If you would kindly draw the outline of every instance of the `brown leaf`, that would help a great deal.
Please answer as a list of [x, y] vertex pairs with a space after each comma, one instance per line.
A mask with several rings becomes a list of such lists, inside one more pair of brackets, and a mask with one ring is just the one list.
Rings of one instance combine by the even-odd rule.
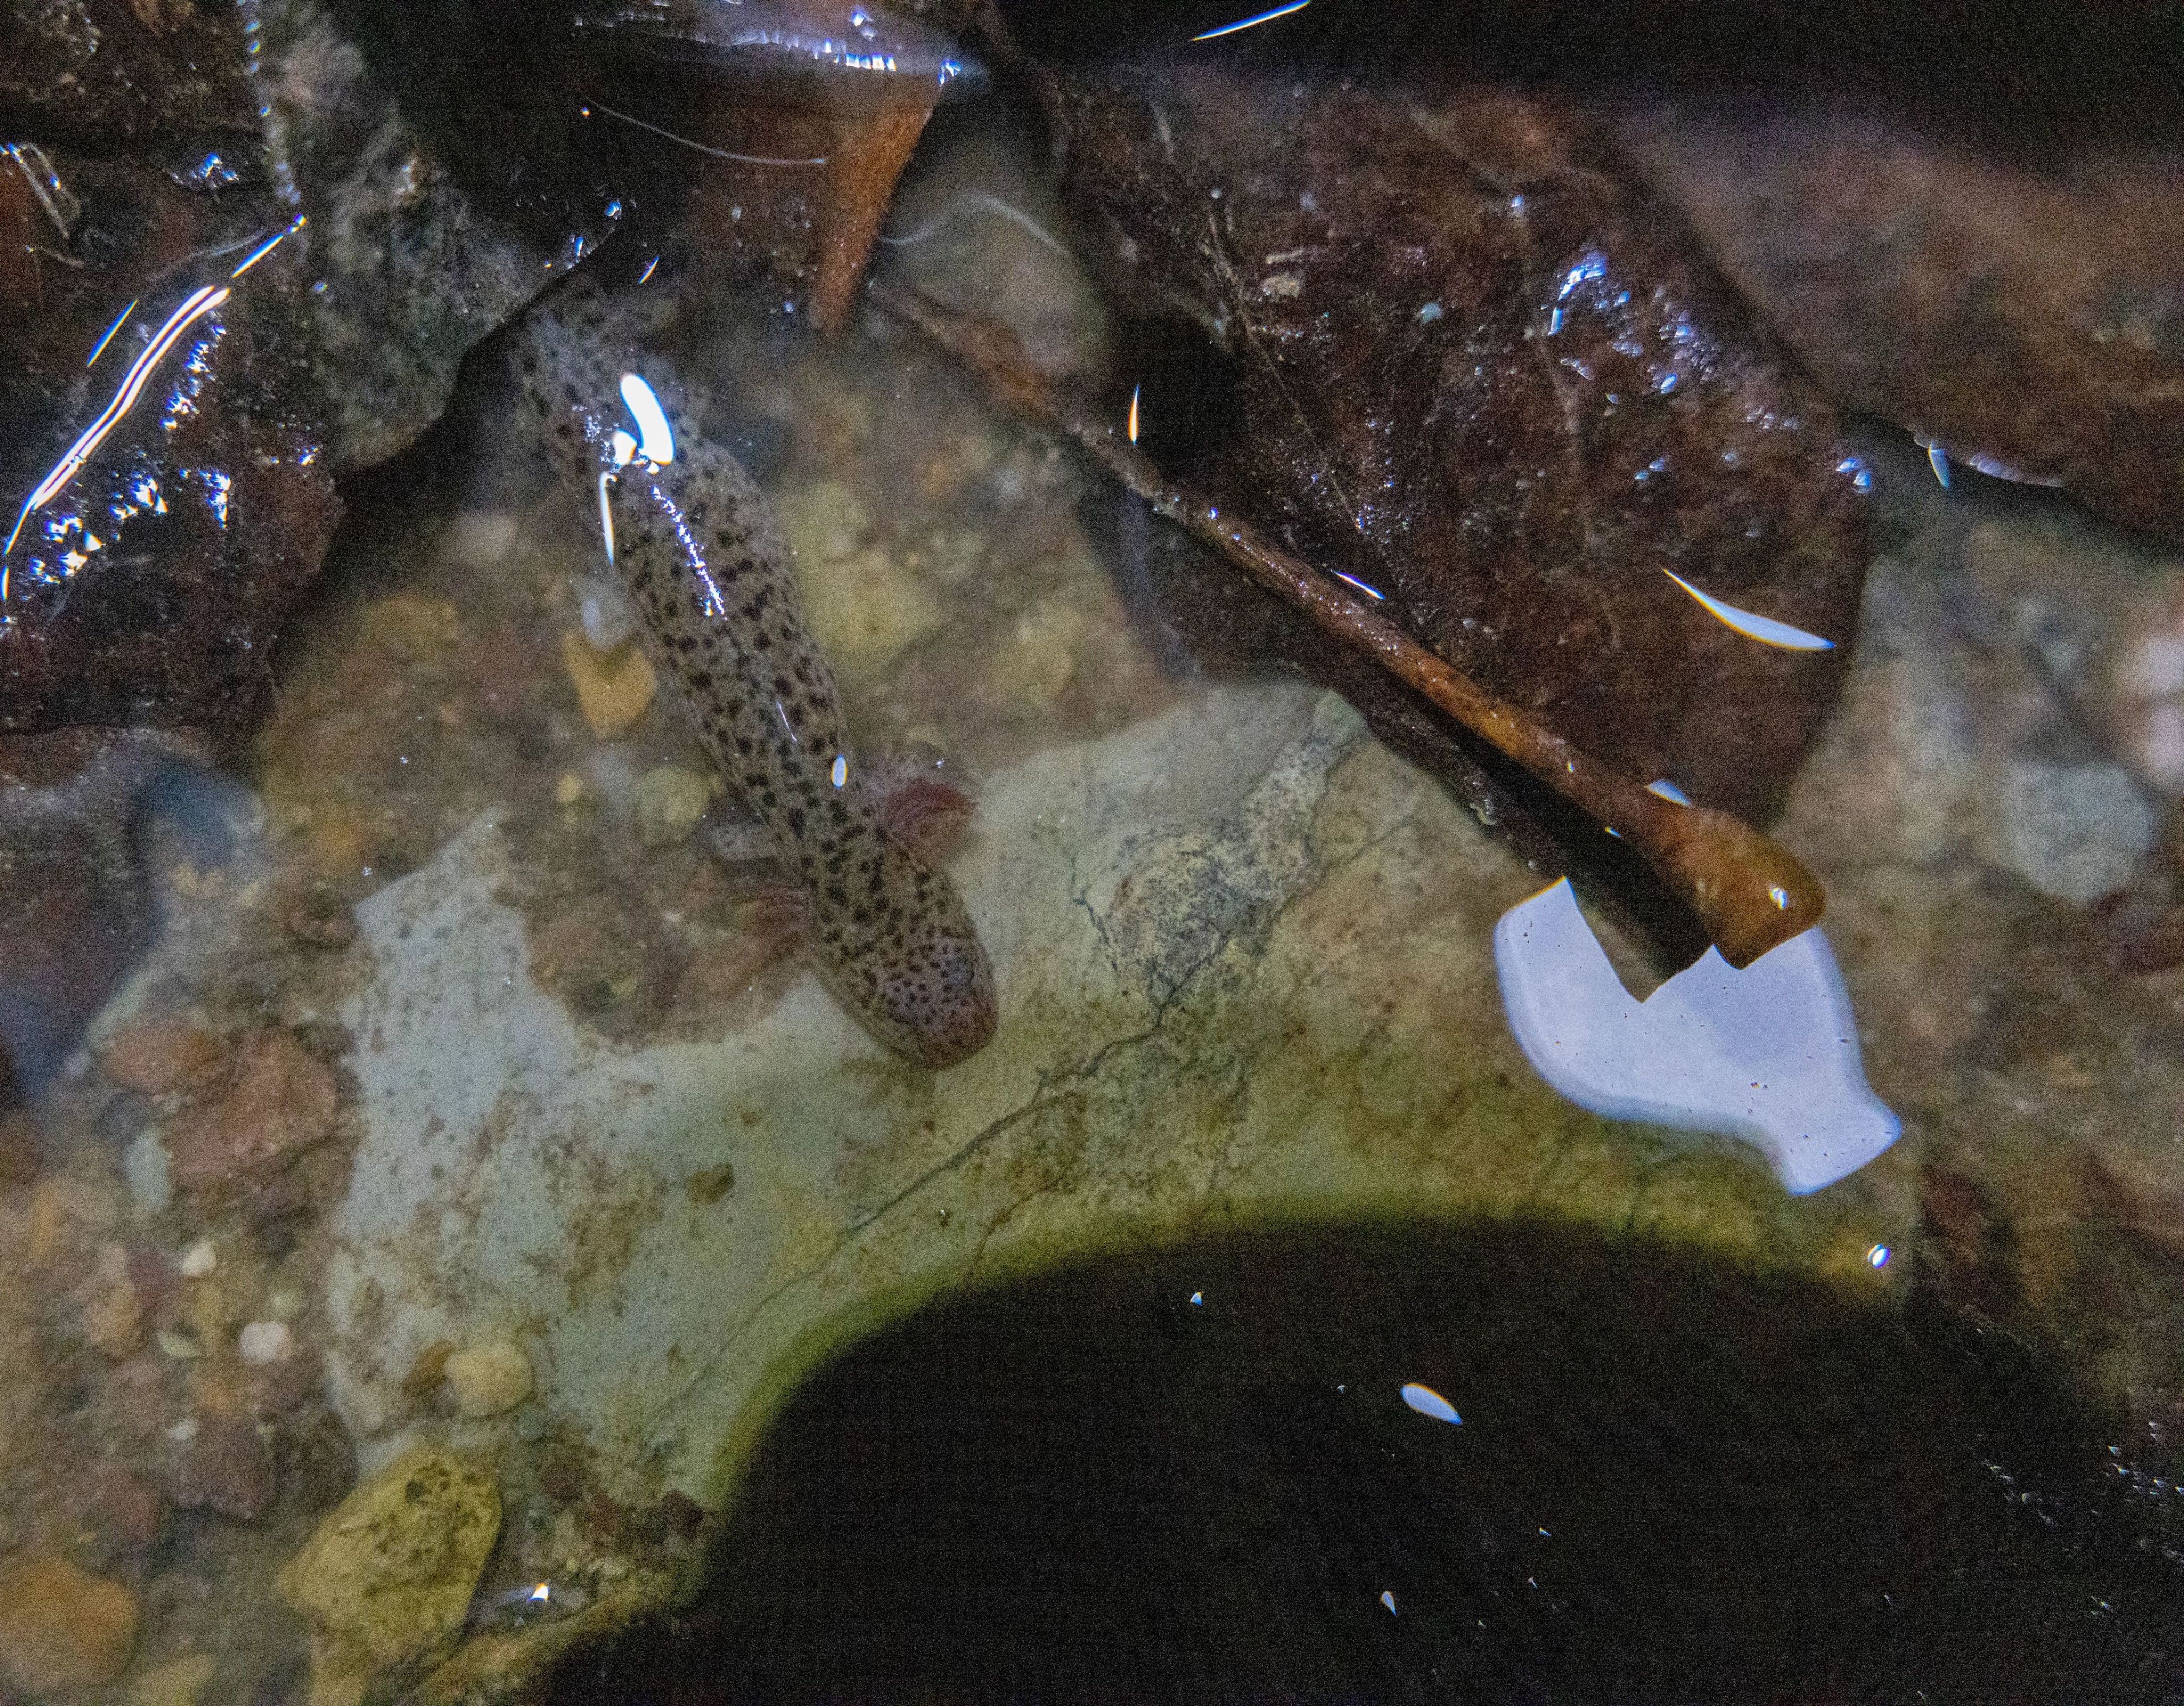
[[1721, 265], [1837, 396], [1936, 441], [1960, 460], [2068, 488], [2093, 510], [2184, 538], [2184, 152], [2148, 150], [2087, 156], [2066, 170], [2033, 171], [1986, 148], [1825, 109], [1769, 113], [1652, 109], [1630, 112], [1618, 128], [1635, 160], [1691, 220]]
[[[1066, 185], [1109, 235], [1124, 282], [1142, 301], [1178, 301], [1212, 330], [1228, 363], [1234, 408], [1199, 431], [1193, 482], [1319, 566], [1379, 596], [1379, 608], [1480, 684], [1627, 774], [1671, 778], [1698, 800], [1749, 815], [1774, 801], [1826, 715], [1854, 632], [1866, 550], [1858, 477], [1823, 398], [1759, 338], [1675, 224], [1607, 170], [1584, 126], [1560, 104], [1479, 86], [1374, 88], [1341, 81], [1211, 70], [1130, 70], [1052, 78], [1047, 98], [1065, 147]], [[1753, 642], [1708, 614], [1664, 570], [1725, 602], [1836, 642], [1833, 651], [1792, 651]], [[1472, 768], [1445, 739], [1415, 745], [1445, 770]], [[1360, 705], [1384, 727], [1384, 701], [1368, 692]]]

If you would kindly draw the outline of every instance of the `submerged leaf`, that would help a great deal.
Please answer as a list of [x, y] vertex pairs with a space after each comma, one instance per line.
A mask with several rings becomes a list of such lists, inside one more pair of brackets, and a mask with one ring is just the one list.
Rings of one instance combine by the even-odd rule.
[[[1179, 307], [1207, 331], [1225, 365], [1234, 408], [1201, 413], [1190, 446], [1192, 482], [1351, 586], [1468, 676], [1628, 775], [1673, 778], [1696, 800], [1749, 815], [1776, 799], [1832, 703], [1854, 630], [1866, 556], [1862, 469], [1836, 440], [1833, 415], [1813, 386], [1758, 337], [1673, 220], [1604, 168], [1578, 120], [1559, 104], [1474, 86], [1373, 88], [1334, 76], [1168, 68], [1061, 74], [1046, 84], [1070, 188], [1106, 232], [1125, 287], [1144, 307]], [[1368, 690], [1360, 707], [1447, 774], [1472, 770], [1435, 720]], [[1835, 643], [1828, 650], [1784, 648], [1715, 617], [1685, 584], [1729, 607]], [[1209, 585], [1188, 595], [1216, 600], [1233, 627], [1233, 594]], [[1142, 397], [1150, 432], [1167, 401], [1156, 384]], [[1325, 663], [1324, 647], [1283, 644], [1283, 653]], [[1326, 672], [1349, 692], [1357, 669]]]

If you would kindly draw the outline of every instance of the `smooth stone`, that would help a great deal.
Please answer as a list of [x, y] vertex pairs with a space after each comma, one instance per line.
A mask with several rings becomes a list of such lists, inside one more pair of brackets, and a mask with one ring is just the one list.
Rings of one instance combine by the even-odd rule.
[[685, 839], [705, 815], [710, 799], [710, 789], [705, 778], [679, 765], [662, 765], [648, 771], [638, 783], [636, 803], [639, 842], [647, 848], [666, 847]]
[[309, 1623], [312, 1640], [312, 1706], [357, 1700], [368, 1681], [398, 1666], [415, 1670], [450, 1650], [458, 1640], [476, 1582], [499, 1536], [501, 1512], [497, 1483], [488, 1467], [452, 1453], [426, 1447], [404, 1454], [351, 1493], [322, 1519], [312, 1537], [281, 1570], [278, 1584], [284, 1600]]
[[514, 1408], [531, 1395], [534, 1382], [530, 1360], [520, 1347], [504, 1341], [489, 1341], [454, 1352], [447, 1358], [443, 1375], [462, 1416], [475, 1419], [497, 1415]]
[[278, 1319], [251, 1322], [242, 1329], [238, 1336], [238, 1352], [243, 1362], [258, 1366], [286, 1360], [293, 1352], [292, 1331], [286, 1323]]
[[123, 1153], [123, 1170], [133, 1203], [141, 1216], [148, 1218], [164, 1213], [171, 1205], [173, 1192], [168, 1154], [159, 1129], [149, 1126], [138, 1133]]
[[2066, 765], [2019, 761], [2007, 766], [2002, 788], [2002, 841], [2008, 864], [2046, 895], [2084, 906], [2129, 885], [2142, 856], [2153, 846], [2158, 828], [2155, 815], [2122, 766], [2108, 762]]
[[114, 1682], [125, 1670], [135, 1647], [139, 1619], [138, 1599], [125, 1585], [93, 1575], [56, 1553], [32, 1553], [0, 1562], [0, 1676], [25, 1695], [36, 1695]]
[[129, 1706], [198, 1706], [215, 1678], [218, 1664], [210, 1654], [191, 1652], [174, 1658], [142, 1673], [131, 1686], [127, 1697]]

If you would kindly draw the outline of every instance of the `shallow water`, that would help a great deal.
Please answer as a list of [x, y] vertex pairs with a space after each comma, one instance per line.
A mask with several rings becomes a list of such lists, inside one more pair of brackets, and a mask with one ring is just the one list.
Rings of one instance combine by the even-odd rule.
[[[1904, 1319], [1798, 1281], [1768, 1283], [1661, 1246], [1521, 1219], [1492, 1224], [1293, 1229], [1205, 1239], [949, 1300], [831, 1361], [784, 1408], [715, 1544], [706, 1588], [693, 1605], [564, 1666], [543, 1698], [653, 1701], [874, 1698], [1803, 1700], [2169, 1698], [2180, 1512], [2120, 1475], [2102, 1423], [2046, 1384], [2016, 1347], [1922, 1309]], [[1413, 1381], [1446, 1397], [1453, 1424], [1405, 1402]]]
[[[978, 1056], [935, 1074], [890, 1053], [811, 976], [749, 822], [644, 658], [604, 572], [597, 493], [562, 488], [511, 430], [510, 380], [490, 343], [465, 363], [445, 418], [393, 460], [342, 480], [331, 560], [268, 666], [270, 705], [241, 745], [108, 757], [67, 804], [8, 803], [10, 925], [42, 956], [4, 972], [31, 993], [1, 1006], [26, 1094], [0, 1112], [0, 1659], [24, 1696], [181, 1702], [371, 1698], [2162, 1700], [2184, 1698], [2184, 970], [2178, 969], [2178, 616], [2184, 555], [2064, 493], [1988, 477], [1869, 414], [1847, 417], [1847, 449], [1870, 474], [1872, 558], [1847, 674], [1771, 828], [1827, 886], [1826, 924], [1874, 1090], [1903, 1135], [1840, 1184], [1794, 1199], [1733, 1139], [1607, 1119], [1562, 1100], [1511, 1035], [1492, 950], [1496, 922], [1561, 867], [1425, 748], [1385, 744], [1328, 684], [1269, 662], [1241, 583], [897, 320], [861, 308], [838, 337], [758, 287], [692, 293], [665, 342], [677, 372], [710, 391], [705, 429], [749, 469], [793, 547], [861, 761], [913, 751], [976, 799], [946, 856], [996, 969], [1001, 1023]], [[876, 274], [1011, 326], [1046, 372], [1150, 401], [1144, 440], [1164, 466], [1206, 455], [1239, 403], [1232, 376], [1168, 321], [1113, 317], [1098, 284], [1100, 236], [1062, 205], [1045, 148], [1004, 80], [939, 113], [894, 192]], [[1647, 993], [1696, 951], [1580, 848], [1587, 915], [1625, 985]], [[415, 1597], [375, 1624], [387, 1559], [326, 1543], [363, 1500], [410, 1484]], [[1659, 144], [1658, 61], [1564, 80], [1612, 95], [1634, 156]], [[61, 1628], [86, 1665], [53, 1682], [21, 1655]], [[1253, 37], [1257, 64], [1336, 51], [1325, 38]], [[1457, 1424], [1405, 1404], [1407, 1382], [1438, 1393]]]

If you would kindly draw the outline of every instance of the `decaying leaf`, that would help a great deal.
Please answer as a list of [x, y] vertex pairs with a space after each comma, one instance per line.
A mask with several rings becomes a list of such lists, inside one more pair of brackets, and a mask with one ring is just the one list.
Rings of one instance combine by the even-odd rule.
[[[1045, 83], [1071, 191], [1107, 236], [1123, 285], [1142, 309], [1182, 311], [1204, 326], [1229, 367], [1235, 398], [1225, 432], [1199, 422], [1193, 483], [1351, 585], [1477, 683], [1630, 776], [1672, 778], [1698, 800], [1749, 816], [1776, 799], [1830, 707], [1853, 634], [1866, 556], [1861, 468], [1836, 440], [1833, 413], [1814, 387], [1757, 335], [1675, 221], [1605, 168], [1578, 119], [1557, 103], [1474, 86], [1373, 88], [1329, 75], [1165, 67], [1056, 74]], [[1755, 615], [1830, 644], [1801, 650], [1752, 638]]]
[[1630, 109], [1617, 129], [1634, 159], [1694, 223], [1719, 262], [1841, 399], [1892, 418], [1960, 461], [1999, 477], [2061, 486], [2092, 508], [2128, 523], [2184, 538], [2184, 153], [2170, 147], [2086, 154], [2063, 169], [2036, 170], [1997, 151], [1911, 125], [1810, 107], [1777, 111], [1658, 106]]

